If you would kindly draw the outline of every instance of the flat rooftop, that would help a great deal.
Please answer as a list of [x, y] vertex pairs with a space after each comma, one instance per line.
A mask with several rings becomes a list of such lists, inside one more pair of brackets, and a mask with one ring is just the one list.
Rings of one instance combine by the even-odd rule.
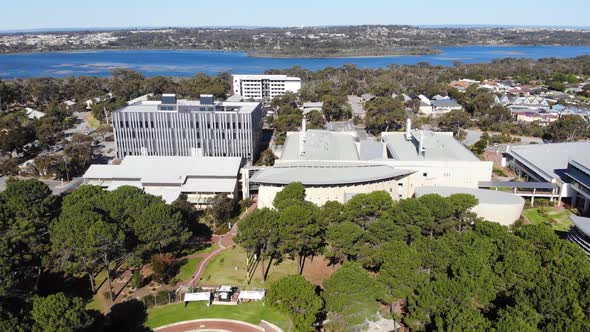
[[590, 150], [590, 142], [571, 142], [567, 143], [560, 143], [538, 144], [512, 146], [506, 153], [533, 170], [549, 182], [553, 179], [559, 179], [566, 181], [566, 174], [569, 160], [575, 160], [579, 163], [581, 162], [588, 163], [585, 165], [590, 165], [590, 157], [588, 157]]
[[310, 129], [305, 132], [305, 139], [303, 143], [303, 155], [301, 152], [301, 132], [289, 132], [285, 141], [281, 155], [280, 160], [330, 160], [351, 161], [360, 159], [355, 142], [355, 137], [351, 134], [335, 132], [331, 132], [326, 130], [320, 130]]
[[[414, 130], [410, 132], [410, 139], [406, 138], [405, 132], [390, 132], [381, 134], [384, 142], [385, 142], [388, 150], [394, 160], [405, 161], [477, 161], [481, 160], [477, 157], [461, 143], [454, 139], [451, 132], [435, 132], [427, 130]], [[420, 145], [421, 140], [424, 148], [424, 154], [418, 152]]]
[[172, 185], [177, 184], [184, 184], [188, 178], [237, 178], [242, 162], [242, 157], [202, 157], [180, 156], [126, 156], [120, 165], [91, 165], [83, 176], [86, 179], [120, 180], [139, 181], [143, 183], [167, 184]]
[[231, 76], [235, 79], [248, 80], [258, 80], [262, 79], [277, 80], [283, 80], [300, 81], [301, 79], [297, 77], [290, 77], [286, 75], [264, 75], [244, 74], [236, 74]]
[[206, 112], [200, 107], [215, 107], [215, 112], [227, 112], [247, 114], [252, 112], [261, 104], [257, 102], [241, 102], [237, 101], [221, 102], [217, 102], [213, 105], [201, 105], [200, 100], [189, 100], [181, 99], [177, 101], [173, 110], [160, 110], [161, 101], [142, 101], [132, 104], [115, 111], [116, 112], [132, 113], [141, 112], [161, 112], [165, 113], [176, 112]]

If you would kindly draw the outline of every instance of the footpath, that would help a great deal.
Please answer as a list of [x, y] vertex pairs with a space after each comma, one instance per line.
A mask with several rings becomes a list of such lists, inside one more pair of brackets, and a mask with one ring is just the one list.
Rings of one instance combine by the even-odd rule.
[[201, 277], [207, 266], [211, 260], [213, 258], [234, 244], [233, 238], [237, 235], [237, 229], [239, 222], [245, 218], [255, 210], [256, 210], [257, 206], [255, 201], [240, 217], [236, 223], [234, 224], [229, 232], [223, 235], [214, 235], [212, 239], [214, 243], [217, 243], [218, 247], [217, 249], [209, 253], [204, 255], [203, 258], [197, 267], [192, 279], [188, 282], [187, 286], [195, 286], [201, 279]]

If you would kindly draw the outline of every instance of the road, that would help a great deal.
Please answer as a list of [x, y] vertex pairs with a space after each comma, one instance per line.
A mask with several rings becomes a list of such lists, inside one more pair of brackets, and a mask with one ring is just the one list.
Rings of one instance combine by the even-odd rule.
[[[270, 329], [244, 322], [232, 320], [220, 319], [201, 319], [199, 320], [187, 321], [168, 325], [153, 329], [157, 332], [186, 332], [209, 331], [248, 332], [254, 332], [275, 331], [274, 329]], [[190, 304], [189, 306], [183, 310], [191, 310]]]
[[358, 116], [363, 119], [365, 118], [365, 112], [362, 105], [360, 97], [352, 95], [349, 95], [347, 98], [348, 102], [350, 105], [352, 109], [352, 113], [353, 117]]

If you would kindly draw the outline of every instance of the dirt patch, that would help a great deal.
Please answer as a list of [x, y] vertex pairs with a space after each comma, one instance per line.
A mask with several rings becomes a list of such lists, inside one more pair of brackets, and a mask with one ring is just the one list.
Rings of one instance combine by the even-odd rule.
[[342, 266], [339, 264], [334, 266], [328, 266], [329, 261], [323, 257], [314, 257], [313, 260], [308, 258], [305, 263], [303, 275], [307, 280], [317, 285], [321, 285], [322, 281], [328, 278]]

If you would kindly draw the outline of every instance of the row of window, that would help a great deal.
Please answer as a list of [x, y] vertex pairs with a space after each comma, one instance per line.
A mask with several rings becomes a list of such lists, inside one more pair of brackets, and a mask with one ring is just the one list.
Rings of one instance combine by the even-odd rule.
[[[155, 127], [154, 121], [144, 122], [143, 121], [132, 123], [128, 121], [119, 121], [119, 127], [122, 128], [141, 128], [141, 129], [145, 128], [160, 129]], [[240, 122], [237, 123], [233, 122], [227, 122], [225, 128], [230, 129], [242, 129], [242, 123]], [[196, 129], [200, 128], [200, 122], [196, 122], [189, 121], [189, 129]], [[167, 128], [177, 128], [172, 126], [173, 123], [169, 121], [166, 122]], [[221, 129], [220, 128], [220, 123], [215, 121], [214, 129]], [[213, 129], [213, 127], [210, 122], [207, 122], [207, 126], [202, 128]], [[248, 126], [244, 126], [245, 129]]]

